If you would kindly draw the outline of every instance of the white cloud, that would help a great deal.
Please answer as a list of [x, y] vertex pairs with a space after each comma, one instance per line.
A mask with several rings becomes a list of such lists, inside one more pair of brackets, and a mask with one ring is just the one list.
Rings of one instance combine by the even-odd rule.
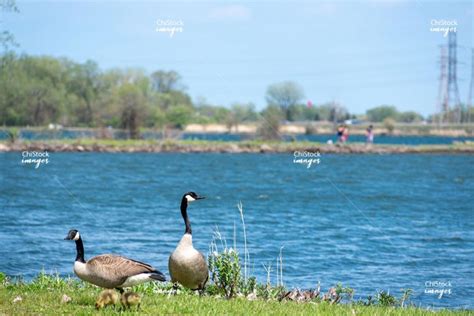
[[246, 20], [250, 18], [252, 14], [249, 8], [241, 5], [225, 5], [227, 6], [222, 6], [214, 8], [210, 11], [209, 16], [210, 18], [222, 20]]

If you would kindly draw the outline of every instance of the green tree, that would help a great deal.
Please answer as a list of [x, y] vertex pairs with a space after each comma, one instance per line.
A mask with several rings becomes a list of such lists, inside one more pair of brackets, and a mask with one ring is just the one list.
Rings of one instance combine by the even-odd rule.
[[127, 129], [129, 132], [129, 137], [132, 139], [138, 139], [140, 136], [139, 129], [146, 111], [146, 104], [145, 99], [139, 87], [135, 85], [131, 84], [124, 84], [119, 88], [118, 93], [121, 112], [121, 127]]
[[339, 122], [345, 120], [348, 116], [349, 114], [346, 108], [343, 106], [335, 102], [331, 102], [323, 104], [320, 106], [316, 107], [316, 113], [315, 115], [320, 121]]
[[164, 109], [167, 109], [171, 107], [181, 105], [192, 106], [192, 101], [189, 95], [181, 91], [169, 91], [171, 92], [161, 93], [156, 93], [153, 97], [154, 101], [152, 102]]
[[[0, 30], [0, 43], [3, 47], [4, 51], [7, 51], [12, 47], [18, 46], [18, 44], [15, 40], [14, 36], [9, 30], [3, 29], [3, 26]], [[13, 0], [1, 0], [0, 3], [0, 12], [3, 14], [9, 12], [18, 13], [19, 11], [15, 1]], [[0, 25], [2, 26], [4, 25], [3, 21], [0, 21]]]
[[288, 119], [290, 121], [310, 121], [319, 120], [319, 112], [317, 107], [309, 107], [305, 105], [299, 104], [295, 104], [297, 105], [293, 105], [288, 108], [288, 114], [289, 112]]
[[305, 97], [303, 89], [299, 85], [294, 82], [290, 81], [284, 81], [286, 82], [276, 83], [271, 85], [267, 88], [266, 95], [266, 100], [269, 105], [275, 105], [280, 107], [283, 113], [285, 113], [285, 118], [289, 120], [290, 118], [289, 107], [298, 104]]
[[397, 109], [393, 106], [383, 105], [376, 107], [366, 111], [366, 114], [369, 121], [374, 122], [381, 122], [385, 120], [387, 118], [391, 118], [395, 120], [397, 119], [398, 113]]
[[280, 107], [274, 105], [270, 105], [263, 111], [261, 116], [260, 123], [258, 130], [258, 135], [262, 138], [267, 140], [271, 140], [280, 139], [281, 137], [279, 133], [279, 129], [283, 116], [284, 116]]
[[238, 133], [238, 126], [244, 122], [255, 121], [257, 120], [257, 113], [255, 112], [255, 108], [254, 104], [250, 103], [244, 104], [246, 103], [234, 103], [231, 107], [230, 111], [228, 112], [226, 120], [226, 124], [230, 130], [234, 126], [236, 127]]
[[181, 76], [177, 72], [173, 71], [163, 71], [159, 70], [161, 71], [156, 71], [151, 74], [152, 85], [154, 90], [160, 93], [168, 93], [174, 91], [183, 90], [183, 86], [181, 84]]
[[389, 134], [393, 133], [393, 131], [395, 127], [395, 121], [394, 119], [390, 117], [386, 117], [383, 121], [383, 124], [384, 126], [387, 130]]
[[420, 114], [416, 112], [412, 111], [405, 111], [407, 112], [402, 112], [397, 115], [397, 118], [399, 122], [410, 123], [423, 121], [423, 116]]
[[101, 91], [100, 72], [98, 66], [95, 62], [88, 60], [83, 64], [71, 63], [67, 69], [68, 73], [67, 75], [68, 80], [67, 85], [68, 93], [76, 94], [77, 98], [74, 110], [76, 118], [76, 124], [90, 126], [94, 125], [96, 107], [98, 98]]
[[193, 112], [192, 108], [189, 107], [184, 105], [177, 105], [179, 106], [174, 106], [167, 110], [166, 115], [167, 120], [170, 125], [175, 128], [184, 129], [185, 127], [191, 120]]

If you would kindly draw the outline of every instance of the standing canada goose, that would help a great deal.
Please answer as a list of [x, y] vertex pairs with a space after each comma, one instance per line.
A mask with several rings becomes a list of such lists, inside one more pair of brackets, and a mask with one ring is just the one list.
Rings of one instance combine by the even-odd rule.
[[100, 255], [92, 258], [86, 262], [84, 258], [84, 251], [83, 242], [79, 231], [74, 229], [69, 231], [68, 235], [66, 236], [65, 240], [75, 240], [77, 253], [74, 265], [74, 271], [77, 276], [84, 281], [88, 282], [103, 288], [111, 289], [116, 288], [123, 294], [123, 287], [130, 287], [139, 284], [151, 281], [166, 281], [164, 274], [147, 264], [142, 262], [126, 258], [121, 256], [109, 254]]
[[187, 213], [188, 203], [201, 199], [205, 197], [199, 197], [195, 192], [189, 192], [184, 194], [181, 203], [181, 214], [184, 220], [185, 226], [185, 232], [176, 248], [169, 258], [169, 270], [172, 283], [176, 283], [177, 282], [184, 286], [193, 290], [198, 290], [202, 291], [208, 279], [208, 267], [204, 255], [198, 251], [193, 246], [191, 225]]

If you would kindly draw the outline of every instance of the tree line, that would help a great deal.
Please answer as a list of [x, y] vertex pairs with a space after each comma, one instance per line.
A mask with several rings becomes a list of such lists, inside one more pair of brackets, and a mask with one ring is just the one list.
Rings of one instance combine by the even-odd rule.
[[[65, 126], [84, 127], [103, 127], [108, 126], [127, 129], [131, 138], [138, 138], [140, 127], [157, 128], [183, 128], [190, 123], [199, 123], [203, 124], [216, 123], [225, 124], [230, 127], [246, 122], [271, 121], [322, 121], [339, 122], [360, 117], [352, 114], [344, 107], [334, 102], [330, 102], [316, 106], [306, 101], [303, 89], [296, 83], [289, 81], [270, 85], [265, 94], [267, 105], [262, 111], [257, 111], [253, 103], [236, 103], [228, 107], [208, 103], [204, 98], [193, 101], [187, 91], [178, 72], [159, 70], [149, 73], [141, 69], [119, 69], [101, 70], [93, 60], [79, 63], [66, 58], [58, 58], [47, 56], [18, 55], [10, 52], [2, 55], [0, 61], [0, 123], [6, 126], [42, 126], [53, 123]], [[422, 116], [414, 112], [398, 113], [395, 107], [383, 106], [368, 111], [364, 117], [373, 122], [383, 121], [388, 116], [398, 121], [409, 122], [423, 120]]]

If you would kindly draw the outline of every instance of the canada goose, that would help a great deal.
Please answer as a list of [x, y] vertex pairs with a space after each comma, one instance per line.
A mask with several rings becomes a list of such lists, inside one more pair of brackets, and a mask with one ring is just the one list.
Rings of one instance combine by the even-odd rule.
[[176, 248], [169, 258], [169, 270], [172, 283], [178, 282], [185, 287], [195, 290], [202, 291], [208, 279], [208, 267], [204, 255], [198, 251], [193, 246], [191, 225], [187, 213], [187, 209], [188, 203], [201, 199], [205, 197], [199, 197], [195, 192], [189, 192], [184, 194], [181, 201], [181, 214], [184, 220], [185, 226], [185, 232]]
[[136, 293], [132, 292], [126, 292], [122, 294], [121, 299], [121, 303], [124, 309], [129, 309], [133, 306], [137, 306], [137, 310], [140, 309], [141, 299], [140, 295]]
[[64, 240], [75, 240], [77, 253], [74, 265], [74, 272], [79, 278], [85, 281], [101, 287], [111, 289], [116, 288], [123, 294], [123, 287], [130, 287], [142, 283], [156, 280], [159, 281], [166, 281], [164, 274], [149, 265], [145, 263], [117, 255], [107, 254], [97, 256], [92, 258], [86, 262], [84, 258], [84, 250], [82, 238], [78, 230], [71, 229]]
[[105, 290], [100, 293], [95, 305], [96, 309], [100, 309], [105, 307], [109, 305], [116, 305], [119, 301], [119, 294], [116, 292], [112, 290]]

